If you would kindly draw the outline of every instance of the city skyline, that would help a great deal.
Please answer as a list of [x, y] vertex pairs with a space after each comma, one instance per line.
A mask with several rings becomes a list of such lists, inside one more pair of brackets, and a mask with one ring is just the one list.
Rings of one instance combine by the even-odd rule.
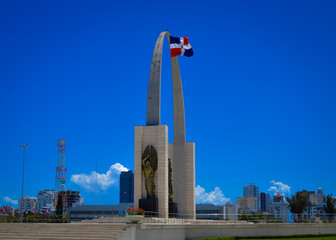
[[[0, 205], [9, 205], [21, 197], [22, 151], [19, 144], [27, 144], [25, 166], [25, 196], [36, 196], [39, 190], [55, 188], [57, 139], [64, 138], [67, 142], [65, 165], [67, 169], [67, 188], [81, 193], [88, 205], [95, 202], [95, 170], [98, 169], [98, 183], [97, 204], [116, 204], [119, 200], [119, 171], [134, 170], [134, 127], [145, 125], [147, 92], [151, 56], [158, 34], [168, 28], [173, 37], [188, 37], [196, 55], [191, 58], [179, 58], [184, 93], [187, 141], [194, 141], [196, 152], [196, 190], [203, 203], [210, 199], [223, 203], [228, 200], [236, 202], [237, 197], [242, 195], [242, 187], [251, 182], [256, 183], [260, 191], [290, 195], [300, 190], [317, 191], [320, 185], [325, 194], [336, 193], [333, 174], [336, 164], [335, 94], [336, 36], [334, 32], [336, 3], [332, 1], [316, 2], [311, 1], [255, 2], [210, 2], [206, 4], [193, 3], [191, 12], [176, 13], [176, 18], [170, 17], [175, 8], [160, 3], [152, 4], [101, 2], [48, 2], [2, 1], [0, 5], [1, 30], [4, 36], [1, 40], [0, 75], [1, 82], [0, 107], [3, 116], [0, 120], [0, 147], [1, 164], [7, 169], [1, 174], [2, 190], [0, 196]], [[162, 92], [162, 123], [168, 125], [170, 143], [173, 129], [170, 62], [168, 45], [165, 39], [163, 55]], [[129, 9], [128, 4], [138, 6]]]

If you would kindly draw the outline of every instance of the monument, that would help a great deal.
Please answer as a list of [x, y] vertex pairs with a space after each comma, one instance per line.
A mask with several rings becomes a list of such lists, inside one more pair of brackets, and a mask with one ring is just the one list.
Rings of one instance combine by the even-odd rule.
[[185, 118], [182, 86], [180, 72], [177, 57], [171, 57], [173, 85], [173, 102], [174, 124], [174, 143], [168, 143], [168, 125], [160, 125], [161, 85], [161, 68], [163, 43], [165, 35], [170, 42], [170, 35], [167, 31], [161, 33], [158, 38], [155, 47], [152, 59], [148, 86], [147, 107], [146, 126], [135, 126], [135, 133], [134, 160], [134, 208], [142, 207], [145, 211], [154, 212], [162, 217], [168, 217], [170, 212], [174, 216], [186, 218], [195, 218], [195, 144], [192, 142], [186, 142], [185, 131]]

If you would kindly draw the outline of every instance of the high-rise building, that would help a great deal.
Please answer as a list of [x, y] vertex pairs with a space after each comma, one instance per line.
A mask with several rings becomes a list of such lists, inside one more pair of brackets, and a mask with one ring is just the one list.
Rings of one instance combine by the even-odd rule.
[[260, 195], [260, 209], [263, 213], [264, 212], [270, 213], [270, 206], [271, 208], [270, 201], [270, 194], [266, 194], [265, 192], [261, 192]]
[[325, 196], [323, 192], [321, 187], [319, 185], [318, 191], [316, 195], [317, 199], [317, 205], [324, 205], [324, 200]]
[[273, 198], [271, 201], [271, 212], [275, 218], [277, 218], [283, 220], [284, 222], [288, 222], [289, 220], [289, 210], [288, 203], [287, 205], [284, 201], [284, 196], [283, 196], [279, 193], [277, 193]]
[[120, 177], [120, 203], [133, 203], [134, 201], [134, 175], [132, 170], [130, 170], [126, 172], [121, 172]]
[[258, 199], [259, 195], [259, 189], [256, 185], [251, 183], [249, 186], [244, 186], [243, 189], [243, 193], [244, 195], [242, 196], [249, 197], [257, 197]]
[[19, 199], [18, 208], [22, 211], [31, 211], [36, 209], [36, 200], [35, 198], [31, 198], [27, 196], [23, 196], [25, 197]]
[[54, 199], [56, 195], [55, 191], [53, 190], [41, 190], [43, 191], [39, 191], [37, 197], [37, 210], [46, 209], [50, 210], [48, 211], [53, 211], [55, 210], [55, 206], [54, 203], [55, 203]]
[[[244, 186], [243, 189], [243, 196], [246, 196], [244, 197], [249, 198], [250, 204], [249, 208], [254, 212], [257, 212], [259, 209], [259, 188], [254, 184], [252, 183], [248, 186]], [[256, 208], [255, 205], [255, 200], [256, 202]], [[256, 200], [254, 199], [255, 197], [256, 199]]]
[[237, 203], [239, 210], [240, 213], [245, 212], [255, 212], [255, 214], [258, 210], [258, 198], [256, 197], [250, 197], [242, 196], [237, 198]]
[[238, 209], [237, 205], [233, 202], [227, 202], [225, 205], [225, 217], [226, 215], [225, 219], [227, 220], [236, 221], [238, 220]]

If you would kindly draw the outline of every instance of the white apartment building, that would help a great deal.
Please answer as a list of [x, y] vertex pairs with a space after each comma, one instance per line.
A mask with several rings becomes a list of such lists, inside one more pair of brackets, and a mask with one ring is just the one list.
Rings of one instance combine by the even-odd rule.
[[37, 197], [37, 210], [41, 210], [43, 209], [51, 211], [55, 211], [55, 200], [54, 202], [55, 194], [56, 194], [54, 190], [41, 190], [43, 191], [39, 191]]
[[31, 198], [27, 196], [23, 196], [25, 197], [19, 199], [18, 208], [22, 211], [27, 211], [27, 210], [31, 211], [36, 209], [36, 200], [35, 198]]
[[284, 201], [284, 196], [283, 196], [279, 193], [277, 193], [271, 201], [271, 212], [275, 218], [277, 218], [282, 220], [285, 222], [289, 222], [289, 210], [288, 203], [287, 205]]

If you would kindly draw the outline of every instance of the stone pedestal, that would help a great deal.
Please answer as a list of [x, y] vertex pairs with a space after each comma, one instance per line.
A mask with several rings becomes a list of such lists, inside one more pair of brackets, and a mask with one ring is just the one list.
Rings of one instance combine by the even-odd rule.
[[153, 126], [135, 126], [135, 138], [134, 161], [134, 207], [136, 208], [140, 207], [139, 204], [139, 200], [147, 198], [144, 175], [142, 171], [142, 155], [145, 149], [148, 145], [152, 145], [156, 149], [158, 160], [157, 169], [154, 175], [155, 189], [155, 198], [157, 198], [157, 211], [160, 217], [168, 217], [168, 147], [168, 127], [165, 125], [157, 125]]
[[143, 209], [145, 211], [145, 215], [148, 216], [154, 217], [158, 215], [158, 200], [156, 199], [140, 199], [139, 202], [139, 207]]

